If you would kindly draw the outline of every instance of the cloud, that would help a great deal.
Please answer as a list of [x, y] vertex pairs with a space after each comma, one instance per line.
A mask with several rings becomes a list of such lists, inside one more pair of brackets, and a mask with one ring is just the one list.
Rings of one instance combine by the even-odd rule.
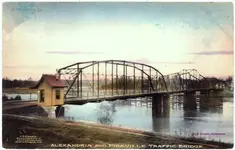
[[232, 51], [211, 51], [209, 52], [204, 52], [192, 53], [188, 53], [186, 54], [197, 55], [232, 55], [235, 53]]
[[158, 62], [150, 61], [149, 59], [143, 58], [139, 58], [141, 59], [137, 59], [133, 61], [136, 62], [147, 64], [159, 63], [164, 64], [195, 64], [195, 62], [167, 62], [169, 61], [163, 62]]
[[103, 52], [89, 52], [75, 51], [46, 51], [46, 53], [51, 54], [90, 54], [88, 55], [93, 54], [103, 54]]

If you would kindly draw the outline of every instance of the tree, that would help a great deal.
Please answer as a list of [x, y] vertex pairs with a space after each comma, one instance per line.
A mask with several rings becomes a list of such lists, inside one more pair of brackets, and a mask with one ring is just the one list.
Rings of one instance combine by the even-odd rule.
[[230, 87], [232, 83], [233, 79], [232, 76], [228, 76], [226, 79], [226, 83], [228, 87], [229, 86]]
[[9, 98], [5, 95], [3, 95], [2, 98], [3, 101], [7, 101], [8, 99]]
[[9, 88], [24, 87], [30, 87], [34, 85], [35, 83], [36, 85], [36, 81], [33, 81], [32, 78], [30, 78], [27, 80], [19, 80], [15, 79], [11, 80], [7, 78], [3, 78], [2, 80], [3, 88]]

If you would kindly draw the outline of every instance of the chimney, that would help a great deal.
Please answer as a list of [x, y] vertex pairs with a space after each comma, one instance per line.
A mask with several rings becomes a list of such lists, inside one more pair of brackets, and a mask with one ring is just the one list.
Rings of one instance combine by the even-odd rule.
[[60, 80], [58, 79], [60, 78], [58, 72], [56, 75], [56, 80]]

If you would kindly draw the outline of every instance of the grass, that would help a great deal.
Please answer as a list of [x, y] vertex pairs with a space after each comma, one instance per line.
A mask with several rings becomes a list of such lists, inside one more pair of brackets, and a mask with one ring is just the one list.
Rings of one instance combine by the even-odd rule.
[[218, 140], [220, 141], [214, 140], [216, 139], [206, 140], [205, 136], [200, 135], [200, 133], [196, 132], [192, 132], [188, 130], [184, 129], [181, 128], [179, 131], [175, 131], [175, 136], [179, 138], [180, 139], [190, 141], [192, 142], [196, 140], [197, 141], [201, 143], [208, 144], [218, 144], [219, 141], [220, 145], [220, 146], [226, 148], [227, 146], [225, 145], [230, 144], [231, 146], [234, 144], [230, 143], [226, 143], [221, 141], [221, 139]]
[[[232, 148], [233, 144], [211, 141], [207, 141], [200, 139], [192, 138], [178, 138], [171, 136], [165, 136], [158, 134], [147, 132], [137, 132], [129, 130], [122, 130], [115, 128], [110, 128], [106, 126], [97, 125], [86, 123], [75, 123], [71, 121], [66, 121], [58, 119], [54, 119], [45, 117], [33, 116], [20, 116], [16, 115], [4, 114], [3, 117], [3, 146], [6, 148], [52, 148], [51, 144], [111, 144], [131, 144], [140, 145], [142, 144], [146, 146], [145, 148], [149, 148], [147, 144], [179, 144], [202, 145], [202, 148]], [[15, 143], [16, 138], [20, 136], [21, 134], [33, 136], [36, 136], [42, 140], [42, 144], [19, 144]], [[111, 148], [116, 148], [114, 147], [108, 147]]]

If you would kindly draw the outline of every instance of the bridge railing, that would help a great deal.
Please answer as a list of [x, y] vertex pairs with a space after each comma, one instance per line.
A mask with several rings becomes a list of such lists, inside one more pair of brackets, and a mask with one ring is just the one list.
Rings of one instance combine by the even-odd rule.
[[[164, 79], [163, 75], [156, 69], [154, 67], [136, 62], [125, 61], [119, 60], [107, 60], [105, 61], [97, 61], [79, 62], [65, 67], [58, 70], [58, 74], [62, 77], [66, 84], [68, 84], [68, 88], [65, 92], [65, 98], [71, 96], [76, 96], [77, 98], [90, 97], [90, 93], [95, 93], [96, 97], [122, 95], [144, 93], [160, 91], [167, 91], [167, 88]], [[113, 89], [111, 94], [110, 89]]]
[[192, 90], [201, 89], [218, 88], [222, 88], [224, 87], [221, 81], [214, 78], [207, 78], [203, 76], [195, 69], [185, 69], [181, 71], [176, 73], [165, 75], [164, 76], [168, 89], [168, 91], [177, 91]]
[[65, 91], [65, 97], [76, 97], [79, 99], [88, 99], [94, 97], [100, 97], [119, 96], [126, 95], [151, 93], [162, 92], [174, 92], [190, 90], [210, 88], [216, 87], [212, 82], [203, 76], [195, 69], [184, 69], [179, 72], [167, 75], [164, 75], [155, 68], [149, 65], [143, 64], [142, 63], [119, 60], [106, 60], [102, 61], [94, 61], [80, 62], [58, 69], [58, 73], [64, 80], [68, 87]]
[[134, 95], [143, 94], [145, 93], [146, 94], [151, 92], [147, 90], [141, 91], [143, 90], [126, 90], [128, 91], [120, 90], [116, 90], [112, 92], [112, 90], [108, 90], [106, 91], [99, 91], [99, 95], [96, 93], [94, 94], [88, 91], [83, 91], [81, 95], [80, 93], [78, 97], [75, 90], [74, 93], [69, 93], [66, 98], [75, 98], [75, 97], [79, 99], [87, 99], [98, 98], [113, 97], [117, 96]]

